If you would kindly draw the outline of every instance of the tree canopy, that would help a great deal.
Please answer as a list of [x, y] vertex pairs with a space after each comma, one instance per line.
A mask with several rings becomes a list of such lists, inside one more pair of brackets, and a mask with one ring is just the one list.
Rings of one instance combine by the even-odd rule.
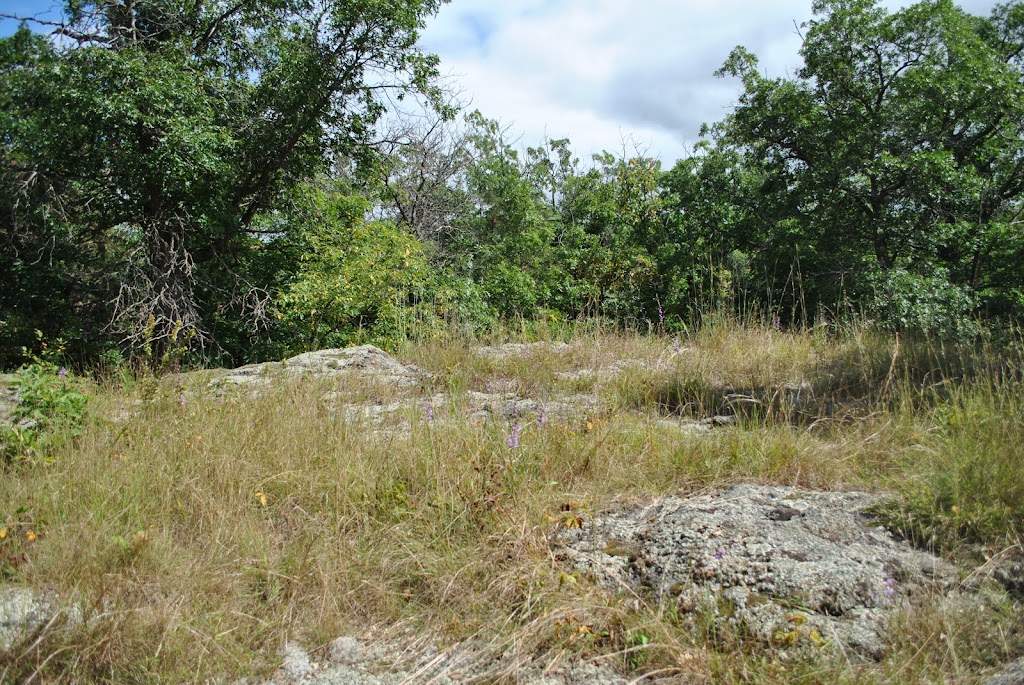
[[327, 170], [338, 155], [358, 159], [368, 154], [374, 128], [390, 101], [414, 93], [436, 99], [437, 58], [417, 48], [418, 32], [442, 0], [70, 0], [46, 39], [24, 26], [0, 45], [0, 166], [3, 221], [0, 238], [5, 243], [0, 270], [10, 275], [2, 310], [8, 329], [38, 325], [35, 292], [53, 294], [54, 288], [39, 287], [50, 278], [63, 283], [68, 295], [53, 311], [52, 328], [75, 327], [72, 317], [85, 317], [91, 329], [107, 318], [124, 341], [159, 340], [183, 329], [206, 341], [227, 310], [256, 324], [265, 293], [238, 268], [241, 256], [252, 247], [254, 219], [279, 207], [295, 184]]
[[[817, 0], [813, 6], [815, 18], [803, 27], [802, 66], [794, 78], [769, 78], [759, 73], [755, 56], [737, 47], [719, 74], [740, 78], [744, 89], [735, 110], [713, 129], [715, 145], [711, 156], [731, 156], [741, 167], [742, 227], [737, 227], [742, 246], [758, 255], [761, 269], [788, 277], [787, 266], [799, 258], [805, 285], [816, 304], [835, 307], [846, 297], [874, 306], [880, 316], [902, 324], [952, 325], [982, 307], [1007, 312], [1021, 305], [1021, 195], [1024, 190], [1024, 4], [999, 5], [988, 19], [968, 15], [950, 0], [926, 0], [890, 14], [872, 0]], [[711, 171], [721, 163], [707, 159]]]
[[[997, 6], [989, 17], [972, 16], [948, 0], [927, 0], [890, 12], [875, 0], [816, 0], [802, 32], [801, 67], [788, 78], [762, 74], [755, 55], [738, 46], [718, 73], [741, 86], [735, 108], [708, 126], [693, 153], [669, 169], [629, 145], [580, 161], [564, 137], [524, 148], [509, 140], [507, 128], [477, 111], [458, 120], [438, 84], [438, 59], [417, 47], [419, 32], [442, 0], [68, 0], [61, 20], [0, 40], [0, 361], [9, 366], [36, 334], [65, 338], [83, 359], [114, 350], [151, 357], [177, 345], [236, 361], [453, 325], [484, 326], [497, 317], [563, 319], [597, 314], [622, 323], [653, 322], [664, 327], [697, 323], [708, 309], [754, 310], [784, 325], [865, 314], [883, 326], [958, 336], [975, 332], [979, 321], [1013, 321], [1024, 309], [1024, 1]], [[430, 106], [421, 123], [384, 116], [407, 96]]]

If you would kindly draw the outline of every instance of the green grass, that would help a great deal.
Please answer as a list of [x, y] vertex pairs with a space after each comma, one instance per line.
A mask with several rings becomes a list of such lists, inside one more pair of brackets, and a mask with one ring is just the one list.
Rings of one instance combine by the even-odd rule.
[[[409, 343], [397, 355], [435, 374], [425, 388], [387, 396], [445, 393], [451, 398], [438, 417], [461, 405], [465, 391], [513, 385], [524, 395], [543, 399], [593, 389], [612, 409], [570, 424], [524, 425], [519, 450], [507, 447], [508, 422], [428, 421], [418, 406], [394, 418], [410, 430], [390, 435], [331, 410], [320, 398], [330, 389], [363, 399], [377, 394], [359, 382], [287, 384], [252, 396], [216, 397], [201, 375], [106, 385], [93, 391], [92, 422], [80, 437], [41, 460], [8, 466], [0, 479], [0, 528], [6, 527], [7, 582], [53, 591], [84, 608], [84, 625], [54, 624], [36, 641], [0, 655], [3, 682], [192, 682], [272, 671], [275, 653], [286, 640], [322, 647], [339, 634], [376, 635], [396, 625], [428, 627], [450, 643], [482, 634], [524, 655], [607, 655], [606, 662], [635, 677], [654, 669], [704, 682], [977, 682], [981, 672], [1021, 651], [1020, 606], [1003, 594], [960, 612], [938, 597], [898, 617], [892, 654], [880, 663], [858, 663], [830, 656], [798, 659], [632, 596], [608, 597], [587, 578], [552, 561], [549, 539], [558, 526], [616, 504], [746, 482], [897, 491], [902, 503], [883, 512], [889, 523], [917, 542], [957, 559], [967, 572], [989, 555], [1019, 542], [1024, 528], [1024, 400], [1010, 347], [952, 350], [857, 329], [837, 335], [722, 324], [683, 339], [593, 330], [563, 336], [573, 347], [500, 361], [472, 354], [473, 340]], [[739, 412], [735, 394], [750, 396], [737, 427], [688, 437], [659, 418]], [[624, 358], [643, 362], [616, 376], [564, 381], [556, 373], [605, 367]]]

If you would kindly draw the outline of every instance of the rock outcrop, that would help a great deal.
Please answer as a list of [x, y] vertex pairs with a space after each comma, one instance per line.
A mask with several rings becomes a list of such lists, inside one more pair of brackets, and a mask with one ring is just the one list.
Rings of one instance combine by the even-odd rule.
[[911, 547], [872, 522], [865, 512], [883, 497], [863, 492], [815, 492], [786, 487], [740, 485], [723, 492], [687, 498], [669, 497], [637, 510], [610, 513], [585, 524], [582, 529], [560, 532], [561, 559], [594, 575], [608, 589], [646, 588], [656, 602], [673, 602], [682, 613], [707, 614], [770, 643], [817, 648], [836, 646], [876, 658], [883, 654], [885, 622], [892, 609], [914, 598], [926, 588], [951, 585], [956, 579], [955, 569], [941, 559]]
[[301, 354], [281, 362], [268, 362], [244, 366], [230, 371], [214, 380], [218, 385], [265, 386], [280, 378], [311, 378], [327, 380], [355, 375], [375, 382], [405, 386], [413, 386], [422, 382], [426, 375], [413, 365], [404, 365], [372, 344], [342, 349], [327, 349]]
[[999, 673], [986, 681], [985, 685], [1024, 685], [1024, 657], [1003, 666]]
[[482, 357], [499, 360], [517, 357], [522, 358], [536, 352], [563, 353], [571, 348], [568, 344], [561, 342], [536, 342], [534, 343], [509, 343], [498, 346], [479, 346], [474, 348], [474, 352]]

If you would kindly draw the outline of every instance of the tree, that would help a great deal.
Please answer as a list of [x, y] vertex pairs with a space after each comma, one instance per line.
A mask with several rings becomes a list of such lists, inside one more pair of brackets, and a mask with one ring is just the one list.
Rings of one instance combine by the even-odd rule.
[[439, 240], [452, 231], [459, 219], [472, 211], [466, 188], [466, 175], [469, 164], [468, 131], [455, 120], [436, 114], [427, 116], [396, 118], [387, 133], [380, 162], [372, 168], [370, 191], [378, 198], [380, 214], [401, 224], [423, 241]]
[[[253, 224], [259, 214], [276, 209], [289, 188], [325, 169], [338, 154], [361, 160], [370, 156], [374, 128], [390, 99], [419, 93], [441, 106], [435, 82], [438, 59], [417, 49], [418, 31], [444, 0], [68, 0], [62, 21], [43, 24], [52, 30], [46, 41], [23, 28], [0, 45], [0, 168], [4, 221], [0, 235], [14, 256], [15, 289], [23, 292], [37, 272], [67, 244], [78, 266], [91, 274], [75, 280], [74, 287], [107, 306], [124, 341], [154, 343], [185, 327], [205, 341], [219, 318], [255, 315], [260, 286], [238, 270], [246, 252], [261, 246]], [[102, 286], [102, 273], [117, 273], [115, 293]], [[101, 274], [91, 272], [90, 252], [103, 258]]]
[[658, 188], [660, 162], [642, 155], [637, 149], [632, 157], [624, 150], [619, 156], [606, 151], [593, 156], [594, 167], [585, 172], [565, 176], [560, 211], [567, 231], [575, 229], [583, 235], [575, 241], [581, 254], [574, 268], [575, 278], [591, 291], [590, 303], [604, 315], [619, 318], [652, 318], [657, 316], [657, 298], [661, 281], [658, 271], [658, 257], [673, 247], [663, 234], [662, 203]]
[[742, 154], [749, 167], [762, 170], [757, 225], [747, 224], [746, 244], [761, 246], [755, 256], [763, 273], [788, 274], [791, 270], [777, 267], [799, 260], [808, 298], [819, 305], [832, 306], [848, 297], [871, 308], [893, 325], [952, 329], [969, 312], [987, 304], [1003, 311], [1022, 304], [1017, 287], [1024, 248], [1020, 227], [1024, 178], [1024, 6], [1019, 2], [997, 7], [989, 19], [968, 15], [949, 0], [927, 0], [890, 14], [872, 0], [817, 0], [813, 6], [815, 18], [803, 27], [802, 66], [793, 79], [770, 79], [758, 73], [756, 57], [737, 47], [719, 74], [739, 77], [745, 88], [733, 113], [714, 129], [717, 146]]

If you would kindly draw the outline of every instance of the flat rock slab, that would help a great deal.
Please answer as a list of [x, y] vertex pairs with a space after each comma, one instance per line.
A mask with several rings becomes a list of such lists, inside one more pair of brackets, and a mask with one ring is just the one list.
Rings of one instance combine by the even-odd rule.
[[537, 418], [543, 420], [570, 421], [600, 413], [604, 407], [600, 400], [595, 395], [581, 394], [557, 396], [545, 401], [529, 398], [521, 398], [513, 393], [483, 393], [468, 390], [466, 396], [468, 405], [475, 418], [492, 418], [513, 420], [527, 418]]
[[712, 613], [718, 621], [740, 627], [760, 639], [777, 644], [818, 648], [832, 645], [878, 659], [884, 652], [885, 623], [894, 608], [937, 586], [949, 587], [957, 580], [955, 568], [942, 560], [894, 538], [886, 529], [872, 525], [865, 510], [884, 499], [882, 495], [859, 492], [817, 492], [777, 486], [740, 485], [726, 491], [689, 498], [667, 497], [644, 508], [604, 515], [578, 529], [560, 532], [560, 558], [592, 574], [609, 589], [646, 588], [659, 601], [674, 602], [683, 613]]
[[[469, 682], [512, 682], [528, 685], [626, 685], [628, 681], [609, 668], [583, 661], [552, 666], [526, 658], [517, 658], [490, 645], [467, 642], [442, 651], [437, 648], [435, 641], [419, 641], [415, 644], [386, 641], [365, 644], [359, 639], [346, 636], [333, 641], [321, 658], [315, 658], [296, 645], [289, 645], [283, 650], [281, 666], [271, 679], [261, 685], [407, 685], [418, 683], [429, 683], [433, 685], [452, 685]], [[259, 681], [244, 679], [233, 685], [256, 685]]]
[[628, 358], [616, 361], [604, 367], [598, 368], [586, 368], [569, 371], [555, 372], [553, 375], [555, 379], [562, 381], [599, 381], [608, 380], [627, 372], [650, 372], [656, 370], [656, 366], [642, 359], [632, 359]]
[[423, 381], [425, 374], [413, 365], [404, 365], [374, 345], [364, 345], [356, 347], [340, 349], [328, 349], [301, 354], [281, 362], [270, 362], [248, 365], [229, 371], [213, 381], [218, 384], [250, 386], [265, 386], [282, 377], [328, 379], [357, 375], [374, 381], [402, 386], [413, 386]]
[[472, 349], [476, 354], [482, 357], [494, 359], [506, 359], [512, 357], [526, 357], [535, 353], [562, 353], [571, 349], [568, 344], [561, 342], [537, 342], [533, 343], [509, 343], [498, 346], [479, 346]]

